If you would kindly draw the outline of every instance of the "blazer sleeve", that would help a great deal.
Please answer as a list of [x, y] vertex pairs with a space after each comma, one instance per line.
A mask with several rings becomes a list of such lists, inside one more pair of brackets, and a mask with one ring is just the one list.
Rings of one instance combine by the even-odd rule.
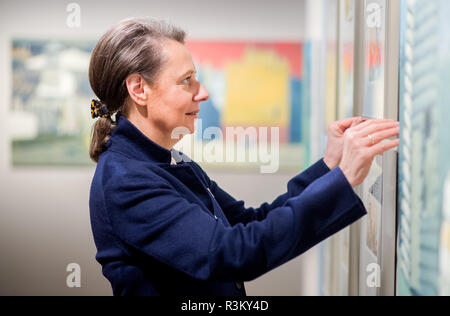
[[303, 192], [310, 184], [330, 171], [330, 170], [324, 162], [322, 158], [316, 163], [306, 170], [289, 181], [287, 185], [287, 192], [279, 196], [271, 203], [264, 203], [258, 208], [246, 208], [242, 200], [237, 200], [218, 186], [215, 181], [209, 180], [211, 191], [224, 212], [228, 220], [232, 226], [239, 223], [246, 224], [252, 221], [260, 221], [266, 218], [268, 213], [272, 210], [283, 205], [291, 198], [297, 196]]
[[272, 210], [264, 221], [255, 221], [246, 225], [240, 224], [230, 227], [206, 212], [197, 204], [191, 203], [178, 194], [170, 185], [155, 175], [144, 174], [138, 170], [110, 178], [104, 186], [106, 211], [114, 231], [120, 240], [130, 247], [196, 279], [214, 281], [250, 281], [303, 253], [315, 245], [363, 216], [367, 213], [339, 168], [335, 169], [312, 183], [300, 194], [287, 200], [285, 204]]

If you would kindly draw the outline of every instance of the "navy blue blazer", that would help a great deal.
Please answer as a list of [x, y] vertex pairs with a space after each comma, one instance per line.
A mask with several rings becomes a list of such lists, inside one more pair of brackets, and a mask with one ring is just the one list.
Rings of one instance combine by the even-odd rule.
[[[243, 201], [238, 201], [223, 190], [194, 162], [186, 162], [182, 153], [165, 149], [150, 140], [124, 117], [120, 117], [117, 126], [106, 145], [106, 151], [100, 156], [92, 183], [90, 195], [90, 212], [93, 235], [98, 252], [95, 259], [101, 264], [104, 276], [110, 281], [114, 295], [180, 295], [242, 296], [247, 294], [242, 282], [252, 280], [296, 257], [365, 215], [366, 210], [339, 168], [330, 171], [322, 160], [288, 182], [287, 192], [275, 199], [271, 204], [265, 203], [258, 208], [246, 208]], [[171, 164], [172, 156], [178, 160], [179, 164]]]

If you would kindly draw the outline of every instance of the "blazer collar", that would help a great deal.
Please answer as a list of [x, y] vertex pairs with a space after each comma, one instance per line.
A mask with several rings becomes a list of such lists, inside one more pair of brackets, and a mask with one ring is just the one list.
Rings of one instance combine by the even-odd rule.
[[142, 161], [150, 161], [158, 163], [162, 163], [175, 164], [173, 157], [176, 158], [179, 154], [174, 150], [169, 150], [158, 145], [146, 136], [134, 125], [126, 118], [123, 116], [119, 116], [117, 126], [112, 133], [110, 138], [106, 144], [107, 150], [109, 150], [121, 153], [131, 158]]

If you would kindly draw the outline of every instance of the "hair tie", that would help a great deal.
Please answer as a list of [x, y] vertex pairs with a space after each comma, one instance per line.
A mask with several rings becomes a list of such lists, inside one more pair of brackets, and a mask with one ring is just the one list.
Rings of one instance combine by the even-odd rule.
[[98, 100], [94, 99], [93, 99], [91, 103], [91, 115], [93, 119], [98, 118], [96, 117], [109, 118], [111, 115], [106, 105], [107, 104], [105, 104]]

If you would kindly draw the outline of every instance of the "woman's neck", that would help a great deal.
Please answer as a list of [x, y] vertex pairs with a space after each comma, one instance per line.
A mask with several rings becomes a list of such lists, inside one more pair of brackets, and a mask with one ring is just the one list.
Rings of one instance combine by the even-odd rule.
[[152, 141], [162, 147], [170, 151], [179, 140], [172, 139], [170, 134], [163, 132], [151, 123], [148, 119], [141, 116], [130, 115], [127, 119], [143, 133], [147, 137]]

